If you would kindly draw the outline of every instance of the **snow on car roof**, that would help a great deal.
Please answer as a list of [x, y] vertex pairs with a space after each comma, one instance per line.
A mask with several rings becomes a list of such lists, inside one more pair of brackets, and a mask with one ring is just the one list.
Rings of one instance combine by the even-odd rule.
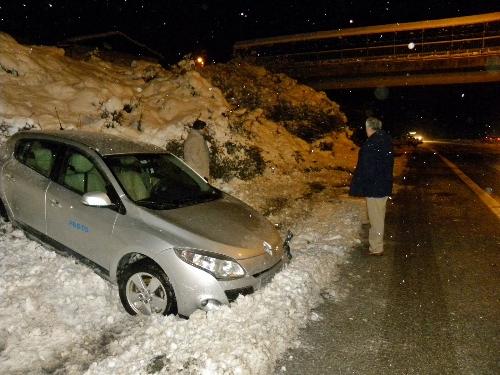
[[70, 143], [78, 143], [93, 149], [101, 155], [123, 154], [134, 153], [166, 152], [164, 149], [147, 143], [132, 141], [126, 138], [116, 135], [107, 133], [86, 131], [64, 130], [58, 131], [35, 131], [19, 132], [19, 137], [30, 137], [34, 136], [42, 138], [58, 140]]

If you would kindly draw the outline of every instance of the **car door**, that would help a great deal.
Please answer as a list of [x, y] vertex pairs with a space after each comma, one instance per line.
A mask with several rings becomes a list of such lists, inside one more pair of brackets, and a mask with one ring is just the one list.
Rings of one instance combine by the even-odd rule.
[[27, 230], [34, 230], [40, 233], [46, 234], [46, 192], [51, 182], [50, 177], [53, 171], [59, 147], [58, 143], [37, 139], [20, 139], [15, 149], [14, 157], [5, 164], [1, 176], [6, 200], [12, 212], [15, 221]]
[[81, 201], [84, 193], [97, 191], [104, 192], [113, 197], [109, 190], [113, 188], [92, 157], [80, 150], [68, 148], [62, 161], [56, 182], [50, 185], [47, 191], [47, 233], [53, 239], [73, 251], [83, 256], [108, 271], [114, 242], [112, 233], [118, 212], [113, 208], [85, 206]]

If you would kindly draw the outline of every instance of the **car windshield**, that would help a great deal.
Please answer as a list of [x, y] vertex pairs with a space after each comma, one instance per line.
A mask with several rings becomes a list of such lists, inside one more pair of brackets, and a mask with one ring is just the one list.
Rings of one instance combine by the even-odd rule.
[[153, 209], [169, 209], [192, 205], [217, 199], [221, 196], [220, 191], [214, 188], [176, 157], [170, 154], [130, 154], [126, 155], [115, 155], [103, 157], [106, 163], [116, 177], [129, 198], [139, 205]]

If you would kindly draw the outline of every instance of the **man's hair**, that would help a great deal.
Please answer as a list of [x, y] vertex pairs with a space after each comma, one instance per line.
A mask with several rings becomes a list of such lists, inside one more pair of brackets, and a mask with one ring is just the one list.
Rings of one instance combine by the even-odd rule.
[[376, 131], [382, 129], [382, 122], [378, 119], [374, 117], [368, 117], [365, 123], [366, 128], [370, 128]]
[[196, 120], [195, 120], [192, 126], [193, 129], [200, 130], [204, 128], [205, 128], [206, 124], [204, 121], [198, 119]]

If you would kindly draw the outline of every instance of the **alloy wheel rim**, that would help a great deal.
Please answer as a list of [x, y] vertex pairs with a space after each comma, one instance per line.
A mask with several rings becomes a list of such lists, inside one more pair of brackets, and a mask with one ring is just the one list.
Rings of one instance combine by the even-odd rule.
[[146, 315], [159, 314], [164, 312], [168, 303], [168, 297], [165, 288], [159, 279], [150, 273], [144, 272], [139, 272], [132, 275], [128, 280], [126, 286], [126, 296], [129, 306], [138, 314]]

